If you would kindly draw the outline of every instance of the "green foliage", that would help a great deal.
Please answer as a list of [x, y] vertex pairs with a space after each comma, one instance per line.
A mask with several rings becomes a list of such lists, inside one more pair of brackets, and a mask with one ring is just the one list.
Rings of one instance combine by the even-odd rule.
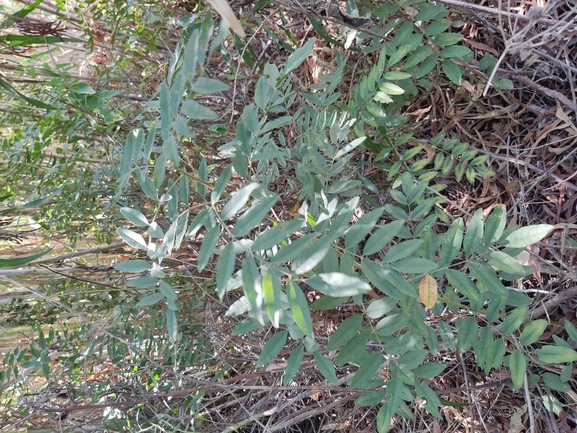
[[[77, 231], [98, 223], [102, 210], [115, 214], [94, 231], [115, 227], [117, 235], [139, 255], [113, 267], [126, 275], [123, 294], [102, 289], [94, 302], [107, 303], [113, 330], [81, 352], [73, 343], [92, 338], [86, 321], [74, 329], [48, 331], [37, 325], [38, 341], [27, 351], [13, 350], [0, 377], [5, 384], [16, 374], [15, 363], [40, 370], [47, 380], [54, 378], [46, 346], [56, 344], [72, 352], [65, 365], [72, 378], [80, 379], [80, 363], [93, 362], [103, 349], [129, 380], [132, 371], [141, 374], [150, 367], [148, 353], [159, 353], [165, 365], [198, 365], [213, 362], [201, 329], [182, 317], [195, 316], [195, 300], [182, 301], [183, 285], [164, 264], [191, 237], [200, 242], [196, 271], [213, 270], [216, 274], [207, 286], [229, 305], [226, 315], [241, 318], [231, 335], [240, 335], [270, 327], [273, 331], [258, 353], [257, 366], [271, 362], [291, 343], [283, 384], [291, 384], [305, 357], [311, 358], [324, 378], [334, 384], [342, 383], [338, 368], [348, 363], [358, 369], [346, 381], [347, 387], [372, 391], [356, 399], [357, 406], [378, 406], [377, 431], [387, 431], [394, 415], [405, 415], [416, 396], [437, 419], [442, 403], [429, 384], [448, 367], [433, 357], [442, 349], [474, 353], [477, 365], [486, 372], [508, 366], [515, 390], [529, 385], [529, 366], [564, 364], [569, 371], [577, 353], [562, 338], [544, 346], [539, 341], [548, 323], [544, 320], [529, 321], [531, 298], [508, 284], [533, 272], [516, 259], [526, 247], [546, 237], [554, 226], [508, 227], [505, 206], [498, 206], [485, 216], [480, 208], [469, 221], [453, 219], [438, 206], [444, 201], [434, 180], [447, 175], [473, 184], [477, 178], [494, 174], [487, 166], [487, 157], [468, 144], [440, 134], [427, 140], [415, 138], [400, 108], [430, 86], [433, 75], [459, 86], [472, 51], [459, 44], [462, 35], [451, 33], [444, 5], [415, 2], [410, 7], [413, 20], [391, 19], [406, 12], [398, 3], [385, 3], [372, 12], [381, 20], [377, 30], [395, 35], [386, 41], [349, 29], [345, 46], [378, 53], [378, 60], [353, 86], [349, 99], [338, 90], [349, 70], [349, 59], [339, 51], [334, 69], [308, 90], [297, 88], [291, 77], [312, 53], [316, 41], [312, 38], [291, 52], [283, 67], [267, 62], [255, 86], [253, 101], [242, 108], [233, 139], [219, 147], [220, 167], [212, 166], [207, 154], [192, 162], [182, 147], [193, 142], [199, 127], [219, 128], [218, 115], [198, 97], [230, 90], [226, 83], [203, 76], [208, 61], [227, 35], [215, 30], [210, 15], [183, 18], [184, 36], [174, 46], [167, 74], [155, 97], [133, 123], [122, 120], [110, 104], [116, 93], [76, 81], [59, 69], [48, 108], [0, 83], [17, 101], [53, 111], [2, 140], [9, 169], [2, 195], [10, 196], [20, 175], [27, 179], [25, 204], [46, 209], [42, 223], [70, 228], [78, 215], [91, 216]], [[159, 11], [142, 11], [116, 4], [99, 12], [102, 22], [133, 23], [133, 35], [141, 36], [142, 54], [157, 50], [154, 37], [143, 37]], [[336, 309], [350, 298], [360, 311], [344, 320], [326, 343], [315, 337], [315, 311]], [[84, 138], [113, 133], [124, 136], [121, 145], [96, 140], [95, 146], [112, 156], [106, 168], [90, 158]], [[364, 177], [357, 157], [360, 150], [371, 150], [382, 175]], [[284, 194], [297, 196], [299, 207], [286, 221], [279, 205]], [[565, 390], [566, 377], [547, 373], [541, 376], [548, 390]], [[59, 298], [61, 312], [73, 312], [85, 293], [75, 299]], [[385, 188], [392, 200], [382, 207], [368, 195]], [[94, 401], [114, 387], [110, 380], [91, 389]], [[161, 386], [160, 376], [147, 370], [150, 390]], [[53, 155], [45, 153], [52, 139], [66, 144]], [[73, 193], [78, 200], [58, 204], [51, 199]], [[314, 289], [321, 297], [310, 305], [304, 290]], [[186, 410], [193, 414], [203, 394], [198, 392]], [[577, 329], [565, 320], [567, 335], [577, 342]], [[150, 316], [144, 327], [136, 318], [144, 307]], [[440, 318], [436, 327], [427, 322], [428, 308]], [[462, 315], [454, 323], [442, 314], [445, 310]], [[559, 404], [549, 392], [547, 406], [554, 411]], [[130, 45], [129, 32], [118, 37], [118, 44]], [[321, 36], [330, 43], [336, 42], [313, 21]], [[281, 178], [288, 178], [286, 192], [276, 187]], [[67, 98], [73, 101], [70, 115], [63, 109]], [[447, 231], [432, 230], [438, 222], [445, 222]], [[367, 342], [378, 343], [379, 351], [368, 350]], [[245, 62], [257, 60], [248, 49]], [[163, 339], [154, 336], [155, 329], [162, 329]], [[32, 168], [20, 168], [24, 158]], [[125, 417], [118, 424], [130, 428]]]

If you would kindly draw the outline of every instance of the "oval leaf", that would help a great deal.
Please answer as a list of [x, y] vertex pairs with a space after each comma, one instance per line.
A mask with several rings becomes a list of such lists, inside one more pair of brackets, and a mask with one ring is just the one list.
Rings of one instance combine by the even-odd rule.
[[424, 306], [430, 309], [433, 308], [437, 300], [438, 294], [438, 286], [436, 281], [431, 275], [427, 275], [419, 282], [419, 294], [420, 300]]

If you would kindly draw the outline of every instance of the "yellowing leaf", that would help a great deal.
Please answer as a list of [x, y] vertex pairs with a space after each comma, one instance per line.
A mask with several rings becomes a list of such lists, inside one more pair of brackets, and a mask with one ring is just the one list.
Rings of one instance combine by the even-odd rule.
[[436, 281], [431, 275], [427, 275], [419, 282], [419, 296], [421, 301], [425, 307], [429, 308], [433, 308], [437, 300], [438, 294], [438, 286]]

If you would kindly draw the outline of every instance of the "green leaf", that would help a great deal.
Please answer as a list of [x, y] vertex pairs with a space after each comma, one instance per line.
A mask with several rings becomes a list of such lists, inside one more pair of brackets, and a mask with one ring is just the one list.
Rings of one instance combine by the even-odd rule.
[[193, 100], [188, 99], [184, 102], [181, 108], [181, 113], [191, 119], [200, 120], [215, 120], [219, 117], [214, 111], [200, 104]]
[[466, 319], [458, 318], [456, 325], [458, 336], [458, 347], [460, 352], [463, 353], [469, 350], [470, 347], [474, 344], [477, 339], [478, 329], [478, 325], [476, 320], [474, 317], [470, 317]]
[[367, 308], [366, 313], [367, 317], [372, 319], [376, 319], [381, 317], [390, 311], [396, 306], [397, 300], [391, 298], [386, 297], [379, 299], [371, 301], [371, 302]]
[[285, 372], [283, 378], [283, 386], [288, 386], [294, 376], [300, 369], [303, 360], [304, 348], [303, 344], [299, 344], [292, 352], [287, 360], [287, 364]]
[[[567, 331], [569, 337], [575, 342], [577, 342], [577, 329], [573, 324], [572, 322], [566, 319], [564, 322], [564, 326], [566, 331]], [[531, 323], [537, 322], [539, 321], [534, 321]], [[544, 327], [543, 330], [545, 329]], [[539, 336], [541, 335], [540, 333]]]
[[252, 182], [241, 188], [232, 195], [231, 199], [227, 203], [222, 210], [221, 215], [222, 220], [227, 220], [235, 215], [244, 207], [247, 202], [249, 198], [251, 193], [259, 187], [258, 183]]
[[441, 56], [447, 58], [460, 58], [462, 59], [472, 54], [472, 51], [467, 47], [460, 45], [455, 45], [445, 48], [439, 52]]
[[524, 248], [539, 241], [549, 234], [554, 228], [554, 226], [547, 224], [540, 224], [527, 227], [523, 227], [516, 230], [507, 237], [505, 241], [505, 245], [510, 248]]
[[131, 260], [124, 262], [119, 263], [114, 266], [115, 269], [122, 272], [133, 273], [138, 273], [149, 270], [151, 268], [151, 264], [143, 260], [137, 259], [135, 260]]
[[445, 6], [441, 3], [436, 4], [427, 4], [421, 7], [420, 10], [414, 18], [415, 21], [427, 21], [432, 19], [436, 17], [440, 14], [445, 14]]
[[333, 246], [334, 242], [339, 235], [335, 229], [333, 232], [328, 234], [309, 246], [296, 257], [292, 264], [291, 269], [296, 275], [307, 273], [313, 269], [322, 261]]
[[199, 195], [203, 197], [206, 195], [206, 185], [204, 184], [208, 182], [208, 170], [207, 165], [206, 158], [203, 157], [199, 164], [198, 172], [198, 176], [202, 182], [198, 181], [196, 189]]
[[284, 70], [279, 80], [279, 81], [285, 78], [292, 71], [299, 67], [306, 59], [310, 54], [312, 50], [316, 38], [310, 38], [303, 47], [299, 48], [292, 53], [286, 61]]
[[158, 282], [158, 280], [149, 276], [141, 276], [137, 277], [128, 279], [126, 283], [128, 287], [131, 287], [139, 289], [146, 289], [155, 287]]
[[547, 372], [543, 374], [543, 380], [546, 386], [550, 388], [559, 392], [567, 392], [568, 388], [567, 384], [562, 381], [560, 376], [552, 373]]
[[370, 236], [365, 245], [363, 251], [363, 255], [370, 255], [375, 253], [379, 251], [383, 248], [400, 232], [404, 225], [405, 221], [400, 220], [396, 220], [388, 224], [386, 224]]
[[479, 208], [475, 213], [469, 224], [464, 238], [463, 245], [464, 251], [467, 257], [468, 257], [480, 247], [483, 237], [483, 232], [484, 230], [482, 218], [483, 214], [483, 210]]
[[446, 276], [449, 283], [462, 294], [470, 299], [471, 303], [477, 305], [481, 304], [483, 300], [482, 296], [479, 292], [476, 286], [467, 275], [459, 271], [452, 269], [446, 269]]
[[214, 252], [220, 237], [220, 226], [215, 226], [207, 232], [202, 243], [199, 253], [198, 258], [198, 271], [201, 272], [205, 268]]
[[348, 275], [338, 272], [334, 272], [330, 273], [323, 273], [316, 275], [306, 282], [314, 289], [329, 296], [336, 297], [354, 296], [366, 293], [371, 290], [370, 285], [357, 277]]
[[0, 259], [0, 268], [4, 268], [17, 267], [31, 262], [39, 258], [53, 250], [51, 248], [39, 253], [34, 255], [22, 257], [7, 259]]
[[486, 357], [485, 358], [487, 363], [485, 367], [486, 372], [490, 371], [492, 368], [496, 368], [500, 367], [504, 356], [506, 352], [505, 342], [502, 337], [489, 343]]
[[418, 48], [410, 55], [405, 63], [405, 68], [409, 69], [417, 65], [427, 58], [431, 52], [431, 48], [428, 44]]
[[473, 276], [488, 290], [492, 293], [504, 297], [508, 297], [508, 293], [500, 278], [496, 274], [494, 270], [489, 266], [483, 263], [474, 260], [469, 263], [469, 268]]
[[389, 265], [392, 268], [400, 272], [408, 274], [422, 274], [430, 272], [438, 269], [438, 265], [434, 262], [426, 259], [415, 257], [404, 259]]
[[314, 351], [313, 354], [315, 362], [320, 373], [329, 381], [334, 384], [338, 384], [338, 380], [336, 376], [336, 371], [330, 360], [323, 355], [317, 351]]
[[388, 337], [392, 335], [396, 332], [405, 327], [409, 322], [411, 317], [408, 315], [403, 313], [401, 314], [393, 314], [385, 317], [378, 322], [375, 326], [375, 331], [377, 335], [384, 337]]
[[265, 345], [262, 350], [257, 361], [257, 366], [262, 366], [273, 360], [280, 352], [283, 348], [285, 344], [287, 339], [288, 333], [287, 331], [281, 331], [273, 335], [270, 339]]
[[522, 276], [526, 275], [526, 272], [524, 268], [516, 259], [505, 253], [501, 251], [494, 251], [490, 253], [491, 259], [489, 263], [494, 267], [510, 274]]
[[294, 120], [292, 116], [281, 116], [266, 123], [263, 127], [259, 132], [260, 135], [264, 135], [268, 131], [281, 128], [292, 123], [293, 121]]
[[[232, 175], [232, 165], [227, 165], [225, 169], [221, 173], [221, 174], [214, 184], [213, 190], [211, 192], [211, 204], [213, 205], [217, 203], [222, 195]], [[239, 208], [237, 211], [241, 209]]]
[[241, 237], [247, 234], [260, 223], [280, 197], [274, 194], [273, 196], [268, 197], [250, 208], [238, 219], [234, 229], [234, 236]]
[[501, 330], [503, 334], [507, 335], [512, 333], [516, 331], [527, 317], [528, 311], [528, 306], [521, 306], [510, 312], [503, 322]]
[[121, 238], [130, 246], [139, 249], [146, 249], [148, 248], [147, 244], [144, 239], [141, 235], [131, 230], [123, 228], [119, 228], [118, 232]]
[[534, 352], [539, 358], [539, 363], [546, 364], [565, 363], [577, 361], [577, 352], [571, 349], [566, 347], [556, 346], [545, 346], [534, 351]]
[[286, 240], [288, 236], [292, 234], [304, 226], [305, 222], [302, 220], [294, 220], [286, 221], [267, 230], [258, 235], [254, 243], [252, 244], [251, 249], [254, 252], [270, 249], [276, 245], [281, 241]]
[[390, 248], [381, 262], [385, 263], [389, 263], [397, 261], [405, 258], [413, 254], [422, 245], [423, 241], [420, 239], [414, 239], [410, 240], [404, 241]]
[[337, 329], [333, 334], [330, 339], [327, 345], [327, 350], [331, 351], [343, 346], [347, 344], [360, 330], [362, 326], [363, 318], [362, 314], [358, 314], [347, 318], [341, 323]]
[[405, 93], [405, 92], [402, 88], [395, 84], [388, 82], [383, 82], [379, 84], [379, 89], [383, 92], [389, 95], [401, 95]]
[[393, 53], [392, 53], [389, 59], [388, 65], [389, 69], [391, 67], [400, 61], [407, 53], [411, 51], [412, 47], [411, 45], [402, 45]]
[[221, 252], [217, 263], [216, 270], [217, 294], [222, 301], [225, 293], [225, 288], [231, 277], [236, 265], [236, 254], [234, 246], [232, 242], [229, 242], [223, 249]]
[[307, 299], [299, 286], [291, 280], [288, 286], [288, 299], [290, 307], [294, 320], [305, 335], [312, 339], [314, 338], [313, 333], [313, 328]]
[[251, 317], [249, 317], [242, 321], [232, 330], [231, 334], [234, 336], [243, 335], [258, 329], [262, 327], [261, 323], [257, 320]]
[[290, 244], [285, 246], [280, 249], [276, 255], [272, 257], [271, 261], [274, 263], [284, 263], [292, 260], [298, 256], [302, 252], [303, 248], [305, 248], [312, 243], [315, 238], [320, 234], [317, 233], [311, 233], [291, 242]]
[[519, 349], [515, 349], [512, 353], [509, 359], [509, 366], [511, 374], [511, 379], [513, 383], [513, 390], [517, 390], [523, 386], [526, 372], [526, 360], [525, 358]]
[[149, 295], [139, 301], [136, 305], [137, 308], [145, 307], [148, 306], [153, 305], [165, 299], [165, 297], [162, 293], [158, 292]]
[[463, 39], [463, 35], [459, 33], [441, 33], [436, 36], [433, 42], [437, 45], [445, 47], [448, 46], [453, 45], [457, 43]]
[[230, 89], [229, 85], [218, 80], [204, 77], [199, 77], [191, 86], [191, 91], [201, 94], [213, 94], [219, 92], [226, 91]]
[[257, 266], [255, 260], [252, 256], [248, 256], [242, 265], [242, 280], [245, 294], [250, 304], [252, 312], [252, 316], [258, 320], [262, 325], [264, 322], [261, 311], [262, 310], [263, 294], [261, 275]]
[[449, 229], [446, 233], [441, 247], [441, 256], [445, 264], [450, 265], [454, 259], [458, 256], [461, 250], [461, 245], [463, 240], [464, 228], [464, 224], [462, 218], [457, 218], [451, 225]]
[[[519, 337], [519, 341], [522, 346], [527, 346], [536, 342], [546, 329], [547, 325], [547, 321], [543, 319], [536, 319], [538, 320], [533, 320], [523, 327], [524, 328]], [[567, 326], [567, 321], [565, 323]]]
[[382, 402], [386, 398], [386, 393], [382, 391], [375, 391], [362, 394], [355, 400], [355, 407], [370, 407], [375, 406]]
[[176, 313], [173, 309], [166, 309], [166, 318], [168, 334], [170, 341], [178, 341], [178, 324], [177, 320]]
[[364, 240], [367, 234], [370, 233], [384, 211], [384, 207], [380, 207], [364, 215], [353, 225], [347, 231], [345, 239], [345, 246], [347, 250], [357, 246], [360, 242]]
[[502, 235], [506, 225], [506, 207], [503, 205], [498, 205], [491, 213], [487, 220], [485, 224], [485, 232], [483, 236], [483, 242], [486, 246], [490, 246], [500, 239], [501, 235]]
[[266, 304], [266, 308], [270, 319], [273, 326], [277, 328], [280, 326], [280, 320], [283, 314], [281, 299], [282, 289], [280, 277], [275, 268], [271, 268], [265, 275], [262, 282], [263, 288], [263, 292]]
[[[442, 62], [441, 66], [443, 71], [448, 78], [455, 84], [459, 86], [461, 85], [461, 81], [463, 73], [463, 69], [457, 65], [454, 61], [447, 59]], [[459, 180], [463, 175], [459, 175], [456, 180]], [[463, 173], [464, 175], [464, 168]]]
[[359, 368], [349, 382], [349, 386], [353, 388], [365, 388], [374, 387], [373, 383], [375, 378], [375, 374], [385, 360], [382, 354], [377, 352], [372, 352], [367, 354], [366, 359], [359, 366]]
[[436, 362], [429, 362], [420, 366], [415, 369], [414, 373], [416, 377], [424, 379], [428, 379], [433, 378], [438, 376], [446, 369], [446, 365]]
[[45, 103], [36, 99], [31, 98], [24, 95], [18, 91], [4, 80], [0, 79], [0, 87], [8, 91], [12, 96], [22, 100], [29, 104], [38, 108], [49, 110], [57, 110], [57, 108], [51, 105]]
[[439, 18], [428, 25], [426, 29], [425, 34], [429, 36], [433, 36], [441, 34], [451, 26], [451, 21], [448, 20], [443, 18]]

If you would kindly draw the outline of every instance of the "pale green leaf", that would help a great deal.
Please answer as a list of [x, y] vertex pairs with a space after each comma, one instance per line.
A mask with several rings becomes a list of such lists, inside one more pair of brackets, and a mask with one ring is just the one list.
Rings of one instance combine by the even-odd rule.
[[192, 91], [201, 94], [213, 94], [219, 92], [230, 90], [230, 86], [227, 84], [215, 79], [204, 77], [199, 77], [191, 86]]
[[516, 259], [505, 253], [501, 251], [494, 251], [490, 253], [491, 259], [489, 263], [494, 267], [510, 274], [516, 275], [523, 276], [527, 273], [524, 268]]
[[316, 275], [307, 281], [307, 282], [312, 288], [332, 297], [337, 297], [354, 296], [366, 293], [371, 290], [370, 285], [357, 277], [348, 275], [338, 272], [333, 272], [331, 273], [323, 273]]
[[274, 194], [273, 196], [268, 197], [250, 208], [240, 217], [236, 223], [234, 230], [234, 236], [240, 237], [247, 234], [260, 223], [280, 197]]
[[221, 215], [222, 220], [228, 220], [239, 212], [245, 205], [250, 197], [250, 194], [260, 186], [255, 182], [251, 182], [241, 188], [232, 195], [231, 199], [227, 203], [222, 210]]
[[275, 268], [271, 268], [268, 273], [264, 276], [262, 281], [264, 298], [265, 298], [267, 312], [273, 326], [277, 328], [280, 326], [280, 320], [283, 314], [281, 301], [282, 287], [280, 277]]
[[506, 335], [511, 334], [516, 331], [527, 317], [528, 311], [528, 306], [523, 306], [517, 308], [509, 313], [509, 314], [503, 321], [501, 329], [502, 333]]
[[527, 227], [523, 227], [516, 230], [507, 237], [505, 241], [505, 246], [512, 248], [524, 248], [539, 241], [549, 234], [554, 228], [554, 226], [547, 224], [540, 224]]
[[131, 222], [139, 227], [149, 226], [149, 223], [146, 217], [139, 211], [135, 209], [126, 207], [122, 207], [120, 210], [123, 216], [127, 218]]
[[119, 263], [114, 266], [115, 269], [122, 272], [133, 273], [138, 273], [151, 269], [151, 263], [138, 259], [135, 260], [131, 260], [124, 262]]
[[178, 324], [177, 320], [176, 313], [173, 309], [166, 309], [166, 317], [168, 334], [170, 341], [178, 341]]
[[147, 296], [139, 301], [136, 305], [137, 308], [145, 307], [148, 306], [153, 305], [165, 299], [165, 297], [162, 293], [158, 292], [156, 292]]
[[208, 108], [200, 104], [193, 100], [190, 99], [185, 101], [182, 105], [181, 109], [181, 113], [191, 119], [202, 120], [215, 120], [219, 117], [215, 112]]
[[119, 228], [118, 232], [121, 238], [130, 246], [139, 249], [147, 249], [147, 244], [144, 239], [141, 235], [131, 230], [123, 228]]

